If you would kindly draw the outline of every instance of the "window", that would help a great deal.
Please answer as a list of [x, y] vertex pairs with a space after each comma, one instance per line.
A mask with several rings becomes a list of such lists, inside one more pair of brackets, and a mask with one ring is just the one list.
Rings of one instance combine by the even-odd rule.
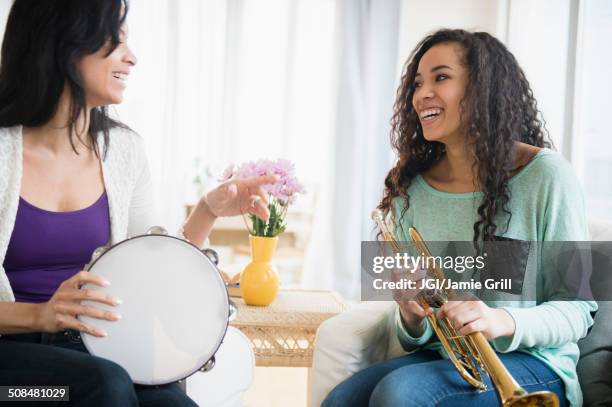
[[612, 49], [610, 43], [612, 36], [612, 2], [605, 0], [581, 1], [577, 55], [576, 93], [575, 97], [573, 142], [575, 159], [573, 161], [583, 185], [587, 199], [587, 211], [589, 216], [612, 221], [612, 131], [609, 123], [612, 93], [612, 80], [608, 77], [612, 69]]

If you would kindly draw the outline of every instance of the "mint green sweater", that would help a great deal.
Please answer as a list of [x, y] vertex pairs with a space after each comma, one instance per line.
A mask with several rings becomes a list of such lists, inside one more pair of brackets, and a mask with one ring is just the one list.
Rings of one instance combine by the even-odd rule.
[[[577, 341], [586, 335], [593, 322], [591, 313], [598, 308], [595, 301], [562, 301], [563, 293], [547, 292], [546, 278], [552, 278], [553, 272], [546, 269], [547, 262], [542, 259], [533, 259], [531, 255], [527, 265], [521, 301], [504, 299], [504, 292], [484, 301], [488, 306], [506, 309], [515, 320], [516, 328], [513, 336], [497, 338], [491, 342], [495, 350], [502, 353], [516, 351], [526, 352], [543, 361], [558, 374], [565, 384], [567, 398], [572, 406], [582, 406], [582, 395], [576, 372], [576, 366], [579, 356]], [[589, 239], [582, 190], [570, 166], [561, 155], [548, 149], [542, 149], [524, 168], [509, 181], [510, 196], [509, 207], [512, 217], [506, 232], [506, 218], [498, 215], [496, 223], [501, 236], [524, 241], [580, 241]], [[410, 205], [401, 221], [400, 229], [403, 235], [397, 236], [407, 242], [406, 230], [413, 225], [428, 241], [471, 241], [473, 237], [473, 226], [478, 218], [477, 210], [483, 193], [446, 193], [434, 189], [419, 175], [413, 181], [408, 189]], [[410, 351], [422, 346], [429, 349], [441, 350], [441, 344], [432, 337], [433, 332], [428, 320], [425, 320], [425, 331], [419, 338], [410, 337], [403, 324], [400, 315], [396, 311], [396, 320], [399, 340], [405, 350]], [[396, 199], [394, 210], [397, 218], [403, 205], [401, 200]]]

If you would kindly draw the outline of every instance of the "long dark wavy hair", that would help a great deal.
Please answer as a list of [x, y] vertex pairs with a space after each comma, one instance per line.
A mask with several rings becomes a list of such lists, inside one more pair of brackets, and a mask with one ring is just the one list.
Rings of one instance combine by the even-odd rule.
[[94, 150], [98, 156], [96, 138], [99, 133], [103, 133], [105, 145], [109, 146], [109, 130], [115, 127], [128, 128], [121, 123], [109, 117], [106, 106], [91, 108], [89, 129], [75, 129], [80, 114], [87, 113], [86, 97], [82, 79], [78, 69], [78, 63], [83, 56], [94, 53], [103, 47], [108, 46], [106, 57], [119, 45], [119, 33], [128, 11], [127, 0], [15, 0], [9, 14], [1, 50], [0, 69], [0, 128], [21, 125], [31, 127], [43, 125], [53, 117], [66, 84], [69, 89], [71, 98], [70, 113], [67, 125], [73, 150], [78, 153], [75, 146], [75, 133], [81, 142], [81, 135], [86, 130]]
[[460, 105], [462, 126], [466, 129], [475, 159], [474, 172], [477, 184], [483, 192], [483, 198], [477, 210], [480, 219], [474, 224], [473, 241], [492, 240], [497, 230], [494, 217], [500, 211], [507, 215], [507, 222], [510, 222], [511, 214], [507, 206], [510, 199], [508, 184], [515, 157], [514, 145], [517, 141], [539, 147], [552, 147], [534, 96], [525, 75], [513, 55], [498, 39], [484, 32], [471, 32], [455, 29], [442, 29], [424, 38], [415, 48], [405, 66], [396, 98], [391, 124], [391, 144], [399, 159], [386, 176], [383, 198], [378, 208], [386, 215], [391, 211], [394, 199], [399, 198], [405, 201], [398, 223], [409, 207], [409, 197], [407, 191], [414, 177], [430, 168], [445, 155], [445, 145], [439, 142], [428, 141], [424, 138], [418, 115], [412, 105], [415, 77], [421, 59], [428, 50], [437, 44], [456, 43], [462, 48], [462, 60], [469, 73], [464, 97]]

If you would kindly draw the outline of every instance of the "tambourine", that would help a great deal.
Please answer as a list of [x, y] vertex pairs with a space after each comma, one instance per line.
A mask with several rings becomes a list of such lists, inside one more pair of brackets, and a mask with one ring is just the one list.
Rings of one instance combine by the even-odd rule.
[[129, 238], [110, 247], [96, 249], [86, 270], [101, 276], [112, 284], [108, 287], [101, 287], [89, 284], [84, 288], [106, 292], [122, 300], [122, 304], [116, 307], [84, 300], [84, 304], [118, 313], [123, 317], [117, 321], [108, 321], [81, 316], [82, 321], [105, 330], [108, 335], [104, 338], [82, 333], [83, 344], [91, 354], [111, 360], [124, 368], [135, 383], [145, 385], [159, 385], [179, 381], [198, 371], [205, 371], [214, 367], [214, 356], [224, 338], [229, 322], [235, 314], [235, 308], [229, 299], [225, 283], [217, 267], [218, 258], [215, 252], [209, 249], [200, 250], [192, 244], [182, 239], [168, 235], [162, 227], [152, 227], [146, 234]]

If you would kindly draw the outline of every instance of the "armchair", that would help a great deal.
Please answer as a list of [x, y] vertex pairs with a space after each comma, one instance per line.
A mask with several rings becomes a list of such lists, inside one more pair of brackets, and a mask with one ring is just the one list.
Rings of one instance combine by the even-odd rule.
[[[391, 302], [363, 302], [355, 307], [324, 322], [319, 328], [315, 342], [315, 348], [313, 358], [312, 383], [310, 399], [312, 407], [320, 406], [325, 397], [335, 386], [355, 373], [377, 362], [406, 354], [398, 340], [394, 320], [396, 306]], [[584, 395], [585, 406], [612, 406], [612, 374], [609, 368], [612, 364], [612, 301], [600, 301], [594, 325], [588, 335], [579, 342], [581, 356], [578, 366], [578, 372]], [[589, 225], [592, 241], [612, 241], [612, 224], [592, 220]], [[612, 273], [612, 260], [609, 256], [593, 256], [593, 269], [595, 273]]]

